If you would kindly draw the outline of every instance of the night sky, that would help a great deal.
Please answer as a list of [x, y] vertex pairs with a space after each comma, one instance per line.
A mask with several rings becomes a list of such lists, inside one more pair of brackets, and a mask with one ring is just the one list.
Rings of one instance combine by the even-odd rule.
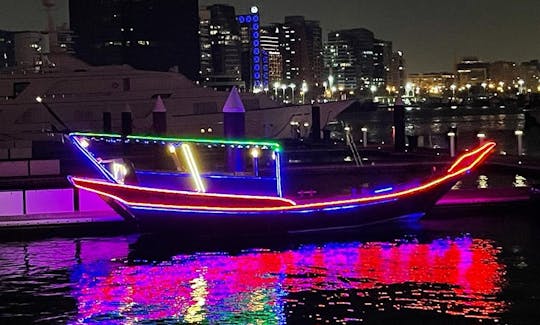
[[[372, 30], [376, 37], [393, 41], [395, 49], [402, 49], [405, 53], [408, 72], [451, 71], [455, 60], [466, 55], [474, 55], [486, 60], [509, 60], [519, 62], [534, 59], [540, 59], [540, 43], [537, 38], [540, 33], [540, 0], [457, 0], [449, 1], [415, 0], [406, 1], [400, 0], [271, 0], [225, 0], [219, 1], [199, 0], [200, 4], [227, 3], [236, 7], [238, 13], [248, 12], [251, 5], [255, 4], [259, 6], [263, 23], [282, 22], [285, 15], [304, 15], [307, 19], [320, 20], [324, 35], [334, 29], [362, 27]], [[0, 29], [42, 29], [46, 23], [45, 15], [39, 0], [21, 0], [13, 1], [0, 0]], [[67, 0], [57, 0], [58, 7], [54, 13], [58, 24], [67, 20]]]

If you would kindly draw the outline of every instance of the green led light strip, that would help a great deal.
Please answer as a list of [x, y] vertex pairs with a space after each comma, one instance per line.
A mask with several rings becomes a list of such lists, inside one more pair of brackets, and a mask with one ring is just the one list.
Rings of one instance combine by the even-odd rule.
[[[147, 136], [137, 136], [129, 135], [126, 139], [135, 140], [152, 141], [175, 142], [203, 143], [214, 144], [250, 145], [267, 146], [275, 150], [280, 150], [280, 144], [276, 142], [268, 141], [244, 140], [217, 139], [205, 138], [177, 138], [169, 137]], [[74, 133], [70, 133], [70, 136], [99, 137], [120, 138], [123, 136], [116, 134], [85, 133], [79, 132]]]

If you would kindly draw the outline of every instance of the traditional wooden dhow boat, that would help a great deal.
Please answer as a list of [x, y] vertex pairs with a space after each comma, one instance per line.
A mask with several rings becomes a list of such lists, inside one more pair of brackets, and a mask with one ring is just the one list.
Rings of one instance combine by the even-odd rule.
[[100, 178], [70, 176], [69, 180], [75, 187], [98, 194], [126, 219], [134, 221], [143, 227], [192, 231], [232, 232], [239, 233], [277, 231], [302, 231], [308, 229], [347, 227], [383, 221], [406, 216], [420, 216], [435, 204], [459, 179], [482, 163], [493, 150], [495, 142], [487, 142], [461, 155], [444, 171], [431, 175], [420, 183], [400, 185], [375, 190], [368, 194], [362, 193], [345, 196], [300, 198], [289, 194], [282, 186], [282, 147], [278, 142], [249, 140], [179, 138], [109, 134], [72, 133], [67, 137], [99, 173]]

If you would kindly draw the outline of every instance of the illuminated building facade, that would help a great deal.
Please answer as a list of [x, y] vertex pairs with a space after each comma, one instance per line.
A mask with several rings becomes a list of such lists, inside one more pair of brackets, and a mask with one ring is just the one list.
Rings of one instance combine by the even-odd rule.
[[455, 81], [455, 74], [448, 72], [433, 72], [427, 73], [408, 74], [408, 82], [410, 83], [422, 93], [428, 93], [433, 95], [442, 94], [451, 88]]
[[200, 61], [198, 4], [197, 0], [186, 0], [182, 1], [168, 0], [104, 0], [100, 1], [88, 0], [69, 0], [70, 27], [74, 32], [75, 39], [74, 48], [76, 55], [84, 61], [93, 65], [127, 64], [139, 69], [161, 71], [177, 70], [192, 80], [197, 80], [200, 76]]
[[[372, 85], [374, 77], [374, 50], [375, 40], [372, 32], [363, 28], [350, 29], [335, 31], [328, 33], [328, 39], [329, 51], [341, 48], [345, 53], [341, 53], [337, 52], [336, 60], [340, 61], [343, 60], [346, 62], [338, 62], [337, 65], [344, 65], [343, 75], [337, 79], [342, 79], [341, 83], [345, 83], [346, 79], [351, 78], [351, 71], [354, 71], [356, 81], [356, 89], [360, 91], [368, 91]], [[352, 69], [348, 67], [350, 60], [353, 60], [352, 65]], [[332, 64], [327, 55], [327, 63]], [[338, 59], [341, 55], [342, 59]], [[335, 80], [336, 76], [332, 76]]]
[[275, 26], [267, 26], [260, 29], [260, 39], [261, 49], [267, 53], [268, 57], [268, 74], [269, 84], [271, 85], [275, 82], [281, 81], [283, 74], [283, 62], [282, 55], [280, 51], [279, 40], [276, 30]]
[[325, 83], [332, 93], [339, 90], [340, 95], [344, 91], [351, 95], [356, 93], [360, 96], [373, 95], [377, 93], [383, 93], [383, 89], [396, 92], [404, 85], [405, 77], [403, 52], [392, 52], [392, 42], [379, 39], [375, 39], [372, 32], [363, 28], [352, 29], [335, 31], [328, 33], [328, 40], [325, 44], [324, 59], [327, 74]]
[[480, 60], [476, 57], [464, 57], [460, 63], [456, 64], [456, 76], [457, 86], [462, 87], [468, 85], [472, 85], [479, 84], [486, 81], [488, 78], [489, 63]]
[[307, 20], [302, 16], [286, 16], [284, 24], [275, 25], [279, 32], [280, 46], [283, 59], [283, 81], [299, 85], [305, 81], [308, 85], [314, 85], [320, 82], [322, 75], [322, 31], [318, 21]]
[[[355, 91], [357, 87], [357, 80], [355, 63], [356, 59], [352, 48], [348, 42], [340, 37], [340, 33], [328, 33], [328, 40], [325, 46], [324, 57], [325, 67], [328, 72], [328, 76], [332, 76], [332, 83], [335, 84], [338, 89], [343, 89], [347, 91]], [[328, 85], [331, 87], [335, 85]]]
[[258, 92], [269, 88], [269, 53], [262, 48], [261, 43], [261, 32], [259, 11], [257, 7], [252, 6], [249, 14], [239, 15], [236, 18], [240, 27], [242, 67], [242, 78], [253, 92]]
[[228, 90], [234, 86], [242, 89], [246, 87], [246, 83], [242, 80], [241, 69], [242, 65], [241, 58], [241, 44], [240, 27], [237, 21], [234, 7], [227, 5], [216, 4], [207, 7], [199, 11], [200, 18], [200, 42], [201, 52], [200, 56], [201, 66], [201, 79], [204, 85], [219, 90]]

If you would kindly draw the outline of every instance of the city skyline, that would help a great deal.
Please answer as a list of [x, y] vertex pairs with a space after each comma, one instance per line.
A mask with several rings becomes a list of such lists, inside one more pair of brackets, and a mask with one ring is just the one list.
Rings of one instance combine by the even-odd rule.
[[[395, 0], [378, 3], [363, 1], [352, 2], [348, 1], [320, 2], [298, 0], [294, 2], [281, 0], [267, 1], [238, 0], [216, 1], [200, 0], [198, 5], [203, 6], [216, 3], [226, 3], [234, 6], [239, 13], [248, 11], [251, 5], [256, 5], [260, 7], [263, 24], [282, 21], [286, 15], [304, 15], [307, 19], [320, 20], [324, 35], [333, 30], [360, 27], [370, 29], [380, 37], [392, 41], [395, 49], [402, 49], [405, 53], [408, 72], [452, 71], [454, 63], [464, 56], [475, 56], [487, 61], [506, 60], [520, 62], [538, 58], [540, 54], [540, 44], [528, 40], [533, 33], [539, 29], [535, 22], [535, 8], [540, 9], [540, 3], [534, 0], [522, 0], [519, 5], [508, 5], [507, 1], [497, 0], [493, 1], [481, 0], [470, 3], [465, 0], [458, 0], [453, 3], [438, 3], [436, 7], [426, 0], [419, 0], [412, 3], [407, 3]], [[5, 15], [0, 23], [0, 29], [15, 30], [43, 30], [47, 22], [44, 10], [39, 1], [22, 0], [12, 4], [0, 4], [0, 9]], [[67, 22], [67, 0], [59, 0], [53, 14], [58, 25]], [[29, 19], [20, 19], [26, 14]]]

